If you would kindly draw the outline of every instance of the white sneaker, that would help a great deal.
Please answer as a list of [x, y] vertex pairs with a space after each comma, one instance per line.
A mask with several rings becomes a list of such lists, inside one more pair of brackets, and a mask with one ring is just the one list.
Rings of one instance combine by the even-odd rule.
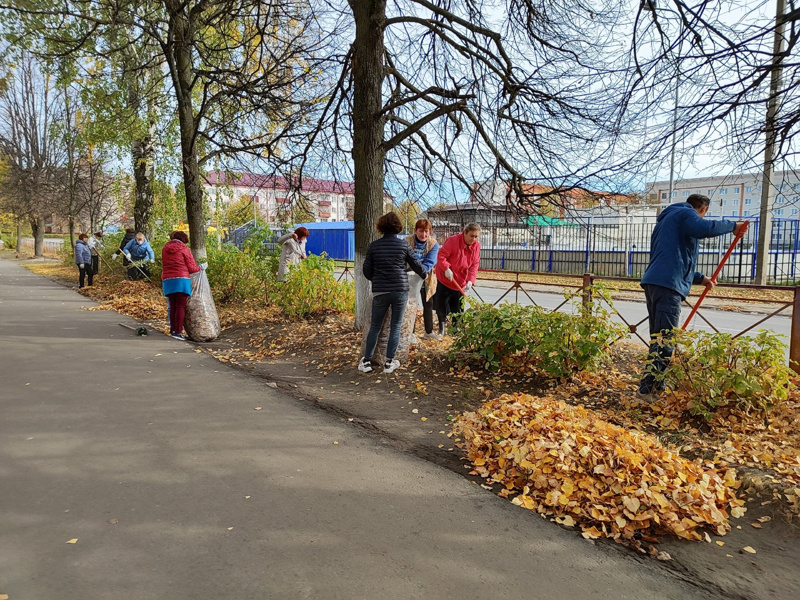
[[429, 333], [426, 333], [424, 336], [425, 339], [432, 339], [436, 341], [442, 341], [442, 339], [437, 333], [433, 332]]
[[383, 372], [388, 374], [393, 372], [400, 367], [400, 361], [396, 359], [393, 359], [385, 362]]
[[358, 367], [359, 372], [368, 373], [373, 371], [373, 367], [371, 365], [371, 361], [364, 356], [359, 362]]

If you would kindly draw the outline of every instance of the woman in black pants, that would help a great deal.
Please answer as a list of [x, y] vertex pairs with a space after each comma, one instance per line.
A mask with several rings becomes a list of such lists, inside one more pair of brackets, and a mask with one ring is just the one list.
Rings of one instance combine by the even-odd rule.
[[447, 239], [439, 252], [435, 269], [438, 285], [434, 301], [434, 305], [439, 321], [439, 335], [444, 336], [446, 323], [448, 315], [452, 315], [451, 319], [455, 322], [463, 309], [463, 303], [462, 296], [472, 288], [475, 282], [480, 262], [480, 250], [481, 246], [478, 240], [481, 230], [480, 226], [475, 223], [469, 223], [465, 228], [462, 233], [454, 235]]

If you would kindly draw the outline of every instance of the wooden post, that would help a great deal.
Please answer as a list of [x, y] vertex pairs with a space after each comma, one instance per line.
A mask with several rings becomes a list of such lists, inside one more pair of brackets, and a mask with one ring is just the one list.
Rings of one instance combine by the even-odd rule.
[[800, 286], [795, 286], [794, 292], [790, 331], [789, 367], [800, 375]]
[[588, 314], [591, 310], [592, 299], [591, 294], [591, 289], [590, 289], [593, 284], [594, 278], [593, 274], [589, 273], [585, 273], [583, 276], [583, 292], [582, 294], [583, 298], [582, 302], [583, 304], [584, 314]]

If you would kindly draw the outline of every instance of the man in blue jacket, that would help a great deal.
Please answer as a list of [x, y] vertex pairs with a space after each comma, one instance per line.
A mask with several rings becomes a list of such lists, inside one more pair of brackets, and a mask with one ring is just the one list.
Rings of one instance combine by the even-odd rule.
[[709, 209], [710, 199], [702, 194], [693, 194], [683, 203], [668, 206], [660, 214], [651, 237], [650, 261], [641, 282], [645, 294], [648, 313], [651, 343], [648, 356], [648, 363], [640, 383], [639, 395], [650, 396], [665, 389], [660, 376], [668, 367], [674, 348], [667, 343], [661, 343], [660, 338], [668, 340], [673, 329], [679, 326], [681, 306], [692, 285], [715, 286], [710, 278], [695, 270], [698, 255], [699, 239], [717, 237], [733, 232], [735, 235], [744, 224], [726, 220], [707, 221], [703, 218]]

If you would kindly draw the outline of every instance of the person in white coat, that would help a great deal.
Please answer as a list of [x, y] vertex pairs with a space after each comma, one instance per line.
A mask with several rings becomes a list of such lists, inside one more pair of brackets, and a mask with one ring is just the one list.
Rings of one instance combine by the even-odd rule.
[[277, 276], [279, 282], [284, 281], [285, 277], [288, 272], [291, 265], [296, 264], [306, 257], [305, 247], [309, 232], [305, 227], [299, 227], [294, 232], [283, 235], [276, 242], [282, 245]]

